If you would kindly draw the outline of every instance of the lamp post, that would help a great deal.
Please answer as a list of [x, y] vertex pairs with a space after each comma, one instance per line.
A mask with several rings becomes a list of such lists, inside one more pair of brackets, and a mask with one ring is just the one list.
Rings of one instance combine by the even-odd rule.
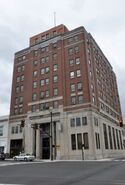
[[84, 144], [82, 144], [82, 160], [84, 160]]

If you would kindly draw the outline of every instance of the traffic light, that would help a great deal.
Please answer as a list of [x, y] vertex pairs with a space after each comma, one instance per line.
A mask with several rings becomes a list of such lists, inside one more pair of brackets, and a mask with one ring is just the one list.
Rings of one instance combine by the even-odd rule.
[[21, 120], [21, 124], [20, 127], [24, 127], [25, 125], [25, 120]]

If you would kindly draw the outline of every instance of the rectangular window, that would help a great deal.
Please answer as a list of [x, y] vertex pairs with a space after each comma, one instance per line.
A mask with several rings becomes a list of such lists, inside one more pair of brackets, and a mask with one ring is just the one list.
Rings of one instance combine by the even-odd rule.
[[38, 63], [38, 61], [36, 59], [34, 62], [33, 60], [33, 64], [35, 67]]
[[115, 131], [113, 127], [112, 129], [113, 137], [114, 145], [114, 149], [117, 149], [116, 142]]
[[33, 92], [32, 99], [34, 102], [37, 98], [37, 94], [35, 93], [34, 94]]
[[36, 77], [38, 73], [38, 71], [33, 71], [33, 76]]
[[58, 90], [59, 89], [55, 88], [53, 90], [53, 95], [56, 96], [58, 95]]
[[97, 126], [98, 126], [98, 118], [94, 117], [94, 125]]
[[82, 90], [82, 84], [83, 83], [79, 82], [77, 84], [77, 89], [78, 91]]
[[53, 79], [54, 83], [58, 82], [58, 76], [57, 75], [53, 77]]
[[69, 61], [69, 65], [72, 66], [74, 65], [74, 60], [72, 59], [70, 60]]
[[45, 92], [45, 96], [48, 97], [49, 97], [49, 90], [46, 90]]
[[14, 134], [15, 132], [15, 127], [13, 125], [11, 128], [11, 133]]
[[75, 134], [71, 134], [71, 144], [72, 150], [76, 150], [76, 135]]
[[19, 98], [19, 103], [22, 103], [23, 101], [23, 97], [21, 95]]
[[43, 86], [44, 86], [45, 82], [45, 80], [43, 78], [40, 82], [40, 85]]
[[49, 73], [49, 67], [46, 67], [45, 70], [46, 73]]
[[37, 88], [37, 82], [35, 80], [33, 83], [33, 88]]
[[68, 51], [69, 56], [70, 55], [73, 54], [73, 48], [69, 48]]
[[37, 111], [36, 110], [36, 105], [32, 105], [31, 110], [33, 112]]
[[19, 75], [16, 79], [17, 82], [20, 82], [20, 77]]
[[71, 127], [75, 127], [75, 118], [71, 118], [70, 121], [70, 125]]
[[76, 97], [74, 96], [72, 97], [71, 98], [71, 105], [75, 105], [76, 103]]
[[43, 63], [45, 63], [45, 57], [42, 57], [40, 60], [41, 65]]
[[87, 117], [82, 117], [82, 123], [83, 127], [85, 125], [87, 125]]
[[88, 133], [83, 133], [83, 139], [84, 145], [84, 149], [89, 149], [89, 144]]
[[57, 59], [57, 53], [54, 53], [52, 57], [54, 61], [55, 60]]
[[78, 53], [79, 51], [79, 47], [77, 45], [75, 48], [75, 53]]
[[81, 70], [77, 70], [76, 72], [76, 76], [79, 77], [81, 76]]
[[100, 149], [100, 138], [99, 133], [95, 133], [96, 145], [96, 149]]
[[108, 138], [106, 124], [103, 124], [103, 129], [104, 139], [105, 149], [108, 149], [109, 148], [108, 143]]
[[42, 68], [41, 71], [41, 75], [45, 74], [45, 68]]
[[75, 90], [75, 84], [71, 84], [70, 87], [71, 92], [74, 92]]
[[24, 81], [24, 75], [21, 75], [20, 79], [22, 80], [20, 81]]
[[112, 139], [111, 128], [112, 127], [108, 126], [108, 131], [109, 137], [110, 149], [113, 149], [113, 144]]
[[49, 78], [46, 78], [45, 80], [45, 84], [48, 85], [49, 83]]
[[80, 58], [76, 58], [75, 62], [77, 66], [78, 65], [80, 64]]
[[119, 133], [120, 143], [121, 149], [123, 149], [123, 145], [122, 140], [121, 131], [119, 129]]
[[57, 71], [58, 70], [58, 66], [59, 65], [55, 64], [53, 66], [53, 71]]
[[44, 97], [44, 91], [41, 91], [40, 94], [40, 98], [43, 99]]
[[78, 103], [81, 104], [83, 103], [83, 96], [81, 95], [79, 96], [78, 97]]
[[24, 86], [22, 84], [20, 87], [20, 91], [23, 92], [24, 90]]
[[17, 66], [17, 71], [18, 73], [21, 72], [21, 66], [19, 66], [18, 68]]
[[82, 135], [83, 134], [79, 133], [77, 135], [77, 146], [78, 150], [81, 150], [82, 148]]
[[0, 126], [0, 136], [3, 136], [3, 126]]
[[76, 118], [76, 126], [81, 126], [81, 120], [78, 116], [78, 118]]
[[16, 93], [19, 93], [20, 89], [18, 85], [16, 88]]
[[70, 76], [71, 80], [73, 78], [75, 78], [75, 72], [73, 71], [71, 73], [70, 71]]
[[120, 149], [120, 145], [119, 141], [118, 130], [116, 128], [116, 133], [117, 143], [118, 149]]

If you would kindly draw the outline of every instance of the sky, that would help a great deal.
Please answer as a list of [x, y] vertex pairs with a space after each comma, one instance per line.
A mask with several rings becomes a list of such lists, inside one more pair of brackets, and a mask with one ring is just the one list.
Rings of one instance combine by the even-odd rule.
[[115, 73], [116, 73], [121, 104], [123, 116], [125, 117], [125, 55], [125, 0], [59, 0], [10, 0], [0, 0], [0, 116], [9, 115], [11, 92], [12, 77], [14, 57], [14, 53], [28, 47], [29, 45], [29, 37], [39, 33], [47, 30], [54, 26], [54, 12], [56, 12], [56, 25], [63, 24], [67, 26], [69, 30], [71, 30], [80, 26], [84, 26], [87, 31], [91, 33], [107, 58], [111, 64]]

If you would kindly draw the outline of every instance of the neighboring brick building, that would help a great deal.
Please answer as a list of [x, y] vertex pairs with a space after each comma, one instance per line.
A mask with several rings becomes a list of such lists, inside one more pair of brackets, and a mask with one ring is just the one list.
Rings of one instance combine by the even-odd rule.
[[[117, 156], [124, 154], [123, 138], [122, 131], [122, 118], [119, 98], [115, 73], [113, 71], [112, 67], [91, 35], [82, 26], [71, 31], [70, 31], [62, 24], [47, 31], [34, 36], [30, 38], [30, 43], [29, 47], [16, 53], [15, 56], [13, 76], [12, 92], [10, 114], [10, 125], [19, 125], [24, 119], [23, 132], [20, 136], [19, 132], [12, 132], [10, 143], [10, 149], [13, 153], [12, 145], [18, 145], [20, 149], [22, 146], [26, 152], [35, 153], [37, 157], [44, 158], [42, 159], [53, 157], [63, 159], [80, 159], [82, 156], [82, 146], [84, 146], [85, 159], [92, 159]], [[13, 138], [13, 134], [17, 134], [14, 140]]]

